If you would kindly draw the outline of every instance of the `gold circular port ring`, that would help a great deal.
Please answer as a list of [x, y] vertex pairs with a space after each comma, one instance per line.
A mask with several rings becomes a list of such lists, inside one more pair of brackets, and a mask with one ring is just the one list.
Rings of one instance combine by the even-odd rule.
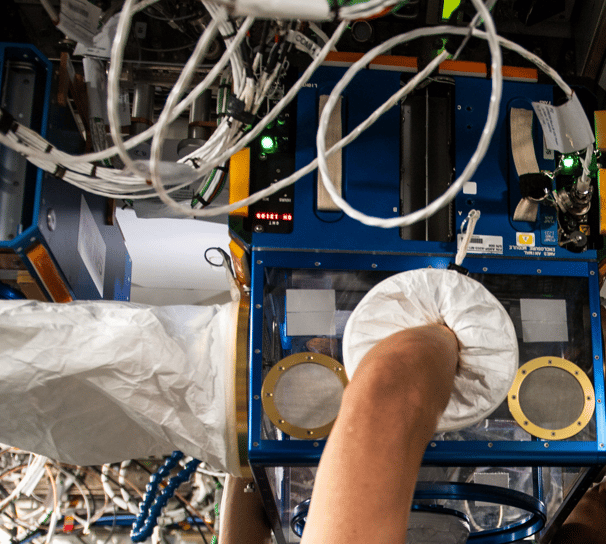
[[[539, 357], [528, 362], [519, 368], [511, 388], [508, 394], [508, 400], [509, 410], [518, 424], [526, 431], [532, 435], [542, 439], [557, 440], [569, 438], [582, 431], [591, 419], [595, 408], [595, 396], [592, 383], [583, 370], [570, 361], [557, 357]], [[549, 367], [562, 369], [575, 378], [583, 390], [584, 404], [581, 414], [574, 423], [566, 427], [558, 429], [548, 429], [534, 424], [522, 410], [519, 400], [519, 394], [522, 383], [530, 374], [536, 370]]]
[[264, 380], [262, 388], [262, 403], [264, 411], [275, 426], [285, 433], [295, 438], [311, 440], [319, 439], [328, 436], [334, 423], [334, 419], [325, 425], [314, 428], [303, 428], [290, 423], [280, 414], [276, 406], [274, 395], [276, 385], [281, 376], [292, 367], [302, 364], [315, 364], [323, 366], [333, 372], [340, 380], [345, 389], [348, 383], [345, 369], [338, 361], [326, 355], [309, 352], [303, 352], [291, 355], [278, 362], [269, 372]]

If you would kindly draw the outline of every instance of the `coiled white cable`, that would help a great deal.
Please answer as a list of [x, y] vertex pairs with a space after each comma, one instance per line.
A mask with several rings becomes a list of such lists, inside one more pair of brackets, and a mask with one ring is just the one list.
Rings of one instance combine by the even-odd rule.
[[[89, 163], [82, 164], [83, 159], [92, 155], [73, 157], [53, 149], [49, 154], [42, 151], [49, 145], [44, 139], [31, 131], [39, 143], [33, 148], [18, 141], [11, 141], [10, 135], [0, 135], [0, 142], [32, 158], [36, 156], [45, 160], [44, 168], [53, 173], [57, 164], [72, 165], [81, 173], [81, 179], [65, 179], [89, 191], [116, 198], [148, 198], [156, 195], [147, 184], [141, 183], [141, 179], [135, 179], [110, 169], [96, 169], [100, 176], [106, 177], [117, 188], [123, 183], [124, 194], [117, 196], [117, 192], [109, 191], [107, 185], [97, 180], [91, 188], [91, 178], [86, 176], [92, 167]], [[323, 59], [320, 55], [319, 62], [312, 64], [301, 80], [255, 128], [242, 139], [218, 156], [211, 149], [195, 152], [209, 161], [214, 156], [214, 164], [228, 159], [230, 155], [242, 148], [261, 132], [268, 123], [273, 120], [298, 91]], [[204, 210], [191, 210], [181, 207], [179, 211], [188, 215], [203, 217], [217, 215], [234, 210], [244, 205], [249, 205], [284, 188], [312, 171], [318, 162], [314, 161], [291, 176], [248, 198], [232, 205], [219, 208], [208, 208]], [[520, 46], [506, 39], [498, 37], [499, 44], [520, 54], [531, 61], [554, 80], [570, 98], [573, 93], [558, 74], [540, 59]], [[454, 34], [467, 35], [470, 29], [442, 26], [431, 29], [420, 29], [421, 35], [444, 34]], [[328, 156], [350, 142], [371, 124], [369, 118], [327, 152]], [[174, 108], [171, 117], [173, 119], [190, 104], [185, 105], [186, 99]], [[478, 30], [473, 30], [472, 36], [488, 40], [488, 34]], [[210, 171], [214, 165], [210, 163], [202, 166], [199, 172], [200, 176]], [[224, 134], [219, 145], [231, 140], [230, 135]], [[143, 139], [148, 137], [158, 128], [154, 125]], [[188, 98], [192, 100], [198, 95], [192, 92]], [[330, 41], [333, 46], [336, 41], [334, 34]], [[177, 189], [173, 187], [164, 191], [168, 193]], [[132, 139], [126, 142], [127, 148], [132, 144]], [[147, 190], [147, 194], [132, 194], [137, 192], [142, 193]], [[401, 35], [393, 39], [403, 39]], [[493, 77], [496, 72], [493, 67]], [[387, 109], [378, 108], [383, 111]]]
[[332, 112], [342, 91], [360, 69], [367, 65], [380, 52], [385, 51], [389, 41], [374, 49], [349, 68], [345, 75], [333, 89], [320, 117], [317, 136], [318, 166], [323, 184], [337, 206], [352, 218], [366, 225], [387, 228], [408, 226], [431, 216], [453, 199], [466, 181], [471, 178], [487, 151], [498, 120], [502, 89], [502, 57], [494, 23], [489, 12], [481, 0], [471, 0], [483, 19], [487, 29], [487, 39], [491, 53], [492, 89], [486, 123], [477, 147], [462, 173], [446, 192], [424, 208], [401, 217], [383, 218], [369, 216], [357, 210], [350, 205], [338, 194], [330, 177], [327, 161], [326, 144], [326, 133]]

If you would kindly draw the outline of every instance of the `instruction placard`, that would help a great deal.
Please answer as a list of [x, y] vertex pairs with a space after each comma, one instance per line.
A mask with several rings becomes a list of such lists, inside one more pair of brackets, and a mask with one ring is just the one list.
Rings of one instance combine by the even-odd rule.
[[57, 27], [69, 37], [87, 46], [92, 46], [93, 42], [93, 38], [97, 33], [99, 22], [102, 12], [101, 8], [97, 7], [86, 0], [62, 0], [60, 8], [59, 21]]
[[575, 94], [566, 103], [556, 107], [550, 104], [531, 102], [542, 127], [547, 148], [564, 153], [569, 153], [586, 149], [594, 140], [593, 132], [583, 108]]
[[83, 195], [81, 198], [81, 209], [78, 236], [78, 251], [95, 285], [101, 296], [103, 296], [103, 292], [106, 262], [106, 245], [104, 240], [87, 203]]

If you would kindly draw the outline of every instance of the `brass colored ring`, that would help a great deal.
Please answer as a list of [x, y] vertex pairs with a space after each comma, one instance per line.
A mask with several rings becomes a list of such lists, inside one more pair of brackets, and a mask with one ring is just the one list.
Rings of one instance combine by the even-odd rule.
[[236, 426], [237, 444], [240, 462], [241, 477], [245, 478], [252, 478], [252, 473], [248, 459], [248, 365], [248, 351], [250, 304], [250, 297], [241, 290], [241, 296], [238, 313], [236, 339], [235, 362], [235, 376]]
[[294, 366], [302, 364], [315, 364], [323, 366], [333, 372], [340, 380], [345, 389], [348, 383], [345, 369], [338, 361], [326, 355], [309, 352], [303, 352], [291, 355], [278, 362], [269, 372], [265, 378], [262, 388], [262, 404], [265, 412], [273, 424], [283, 432], [295, 438], [311, 440], [319, 439], [328, 436], [334, 424], [334, 420], [322, 426], [314, 428], [303, 428], [290, 423], [280, 414], [276, 406], [274, 396], [275, 388], [278, 381], [283, 374]]
[[[512, 386], [508, 394], [508, 400], [509, 410], [518, 424], [531, 435], [547, 440], [560, 440], [572, 437], [584, 429], [591, 419], [595, 408], [595, 396], [593, 387], [590, 380], [582, 369], [573, 363], [562, 358], [556, 357], [539, 357], [528, 362], [519, 368]], [[549, 429], [541, 427], [531, 422], [521, 408], [519, 397], [521, 386], [525, 379], [536, 369], [554, 367], [564, 370], [577, 380], [583, 391], [584, 399], [584, 405], [581, 414], [574, 423], [566, 427], [558, 429]]]

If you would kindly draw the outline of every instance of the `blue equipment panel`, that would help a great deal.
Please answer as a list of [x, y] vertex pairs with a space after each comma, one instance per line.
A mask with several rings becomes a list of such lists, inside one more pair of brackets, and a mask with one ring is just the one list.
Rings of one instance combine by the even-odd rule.
[[[531, 101], [553, 101], [552, 85], [504, 81], [500, 114], [495, 133], [488, 151], [472, 179], [455, 198], [450, 213], [454, 217], [452, 228], [456, 234], [472, 208], [482, 213], [476, 229], [475, 244], [471, 244], [469, 253], [503, 256], [594, 260], [597, 256], [594, 249], [574, 253], [558, 245], [556, 210], [552, 207], [541, 204], [537, 222], [513, 222], [513, 213], [521, 197], [518, 179], [512, 156], [509, 122], [511, 108], [532, 109]], [[365, 226], [342, 212], [317, 212], [317, 171], [306, 176], [295, 184], [292, 232], [281, 234], [258, 232], [252, 233], [252, 246], [290, 249], [368, 251], [438, 254], [455, 254], [457, 246], [456, 239], [436, 241], [400, 238], [399, 230]], [[343, 151], [343, 197], [355, 208], [369, 215], [387, 218], [402, 215], [401, 188], [401, 110], [395, 106]], [[453, 134], [451, 141], [456, 176], [462, 171], [475, 150], [485, 123], [491, 86], [490, 80], [456, 75], [453, 79], [455, 92], [452, 106]], [[342, 119], [344, 137], [401, 87], [401, 75], [395, 71], [362, 70], [343, 93]], [[302, 168], [316, 157], [316, 138], [319, 96], [329, 94], [344, 72], [343, 68], [321, 67], [297, 96], [296, 169]], [[543, 136], [539, 123], [534, 123], [533, 131], [536, 155], [539, 168], [554, 171], [554, 154], [543, 149]]]
[[[428, 267], [445, 269], [454, 260], [459, 232], [472, 208], [481, 212], [463, 267], [501, 301], [517, 329], [521, 365], [540, 356], [563, 357], [575, 363], [590, 377], [595, 395], [595, 412], [581, 432], [563, 441], [533, 438], [515, 420], [506, 402], [480, 424], [456, 432], [436, 435], [426, 450], [423, 469], [444, 469], [444, 479], [450, 487], [441, 498], [470, 496], [462, 489], [480, 466], [509, 475], [509, 490], [520, 498], [517, 508], [534, 514], [510, 517], [502, 526], [473, 531], [470, 541], [486, 544], [511, 542], [536, 533], [562, 502], [579, 500], [566, 495], [563, 479], [577, 467], [589, 467], [588, 486], [598, 464], [606, 464], [606, 418], [597, 249], [574, 252], [558, 245], [558, 218], [556, 208], [541, 204], [536, 222], [513, 222], [514, 211], [522, 196], [512, 153], [510, 118], [512, 108], [532, 109], [531, 101], [555, 101], [552, 85], [508, 81], [504, 83], [502, 104], [495, 133], [486, 155], [469, 183], [464, 186], [441, 219], [450, 223], [447, 237], [406, 236], [400, 230], [368, 227], [339, 212], [317, 212], [317, 172], [304, 177], [294, 185], [292, 224], [281, 233], [264, 232], [262, 228], [252, 231], [252, 268], [248, 454], [252, 470], [279, 543], [297, 542], [304, 520], [303, 510], [312, 490], [315, 472], [326, 441], [294, 439], [274, 426], [262, 408], [262, 385], [270, 369], [287, 356], [308, 350], [310, 336], [289, 335], [285, 300], [287, 289], [330, 289], [336, 292], [335, 320], [345, 321], [348, 313], [374, 285], [397, 272]], [[409, 167], [402, 158], [417, 147], [405, 149], [404, 108], [393, 108], [342, 152], [343, 197], [356, 209], [373, 216], [392, 217], [404, 214], [403, 171]], [[451, 101], [451, 134], [441, 135], [449, 139], [452, 169], [457, 177], [475, 150], [486, 120], [491, 81], [474, 77], [456, 76], [446, 83], [455, 89], [446, 93]], [[316, 134], [320, 96], [329, 94], [345, 69], [322, 66], [298, 96], [296, 116], [296, 169], [302, 168], [316, 157]], [[342, 122], [345, 136], [402, 86], [402, 76], [395, 72], [363, 70], [343, 93]], [[557, 342], [525, 340], [521, 315], [522, 298], [565, 301], [568, 339]], [[543, 134], [537, 122], [531, 130], [539, 169], [555, 171], [557, 156], [543, 148]], [[331, 356], [341, 362], [342, 331], [316, 335], [330, 340]], [[559, 478], [561, 486], [557, 500], [551, 485]], [[431, 492], [441, 489], [429, 476]], [[483, 501], [483, 491], [471, 501]], [[425, 156], [431, 161], [431, 148]]]

